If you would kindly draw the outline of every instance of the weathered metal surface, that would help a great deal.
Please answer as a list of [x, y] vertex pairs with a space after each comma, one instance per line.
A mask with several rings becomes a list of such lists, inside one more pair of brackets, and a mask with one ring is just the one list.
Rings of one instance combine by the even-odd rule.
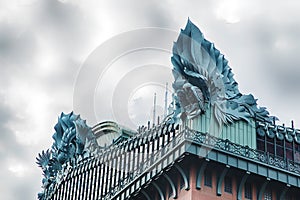
[[288, 142], [293, 142], [293, 141], [298, 144], [300, 144], [300, 130], [298, 129], [287, 127], [279, 125], [269, 124], [270, 123], [257, 122], [256, 127], [256, 131], [258, 135], [262, 137], [266, 135], [267, 137], [273, 139], [275, 136], [277, 140], [285, 140]]
[[284, 160], [264, 152], [260, 152], [251, 148], [230, 142], [230, 141], [215, 137], [207, 133], [198, 132], [187, 127], [183, 128], [179, 126], [177, 130], [173, 127], [167, 128], [163, 126], [159, 126], [152, 129], [141, 132], [134, 137], [127, 140], [119, 144], [112, 145], [111, 147], [101, 152], [96, 156], [87, 159], [70, 168], [64, 175], [61, 182], [51, 191], [46, 199], [58, 199], [62, 200], [67, 199], [71, 193], [75, 200], [90, 197], [96, 199], [114, 199], [125, 198], [137, 191], [140, 187], [144, 187], [155, 177], [160, 176], [162, 171], [180, 161], [182, 155], [187, 152], [200, 156], [203, 156], [215, 161], [247, 171], [286, 183], [293, 185], [298, 185], [297, 179], [300, 179], [300, 165], [288, 160]]
[[221, 53], [215, 48], [213, 44], [205, 39], [201, 31], [188, 19], [185, 29], [181, 31], [179, 36], [173, 47], [173, 55], [171, 60], [174, 67], [173, 74], [175, 79], [173, 86], [180, 105], [181, 114], [181, 118], [191, 119], [203, 114], [210, 106], [213, 110], [213, 113], [219, 125], [232, 123], [240, 120], [249, 121], [250, 117], [264, 121], [272, 122], [274, 118], [269, 116], [269, 114], [264, 107], [258, 107], [256, 101], [252, 95], [244, 95], [239, 92], [237, 82], [233, 79], [233, 75], [227, 61]]
[[53, 135], [54, 142], [52, 146], [51, 150], [43, 151], [38, 155], [37, 159], [37, 163], [42, 169], [44, 177], [42, 181], [43, 185], [44, 191], [38, 194], [38, 199], [45, 199], [48, 195], [49, 192], [53, 191], [56, 186], [61, 182], [68, 172], [69, 168], [73, 166], [78, 162], [83, 159], [90, 156], [97, 151], [97, 143], [94, 135], [91, 130], [91, 128], [86, 125], [86, 121], [81, 119], [79, 115], [75, 115], [72, 111], [71, 113], [67, 114], [62, 113], [58, 119], [58, 123], [56, 124], [54, 128], [56, 132]]
[[212, 114], [211, 109], [207, 109], [207, 111], [202, 115], [193, 119], [191, 119], [187, 121], [187, 125], [192, 129], [200, 132], [209, 133], [209, 134], [223, 139], [227, 139], [234, 143], [240, 144], [244, 146], [248, 146], [251, 148], [256, 148], [256, 127], [255, 123], [253, 119], [249, 119], [249, 121], [248, 122], [240, 120], [230, 124], [219, 127], [218, 122], [214, 119], [213, 112]]

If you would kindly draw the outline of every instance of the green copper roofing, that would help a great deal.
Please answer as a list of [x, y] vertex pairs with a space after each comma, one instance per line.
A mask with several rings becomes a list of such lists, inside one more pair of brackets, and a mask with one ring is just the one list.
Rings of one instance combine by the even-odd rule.
[[[86, 121], [81, 119], [79, 115], [75, 115], [72, 111], [71, 113], [67, 114], [62, 113], [58, 120], [58, 121], [54, 128], [55, 132], [52, 136], [54, 140], [51, 150], [43, 151], [38, 155], [37, 159], [37, 163], [42, 169], [44, 177], [42, 181], [44, 189], [53, 190], [54, 185], [60, 182], [64, 174], [64, 169], [66, 169], [70, 166], [74, 166], [80, 161], [88, 157], [96, 151], [98, 150], [98, 145], [95, 137], [92, 132], [91, 128], [86, 125]], [[44, 191], [38, 194], [38, 199], [44, 199], [45, 197]]]
[[224, 57], [214, 46], [214, 44], [205, 39], [201, 31], [188, 19], [186, 27], [181, 31], [179, 36], [173, 47], [173, 55], [171, 60], [174, 67], [173, 72], [175, 80], [173, 87], [178, 98], [182, 115], [180, 116], [190, 119], [203, 114], [209, 107], [213, 108], [214, 115], [219, 124], [228, 124], [240, 120], [249, 121], [250, 117], [263, 121], [271, 122], [275, 119], [270, 116], [266, 108], [257, 106], [256, 100], [252, 94], [244, 95], [239, 92], [237, 83], [234, 79], [231, 69], [228, 65], [228, 61]]

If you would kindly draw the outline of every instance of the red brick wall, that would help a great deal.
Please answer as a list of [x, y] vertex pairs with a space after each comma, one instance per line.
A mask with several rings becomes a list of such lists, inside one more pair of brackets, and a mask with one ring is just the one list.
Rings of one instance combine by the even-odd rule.
[[[232, 177], [232, 194], [228, 193], [224, 191], [224, 181], [222, 184], [222, 189], [221, 187], [222, 194], [221, 196], [217, 196], [217, 187], [216, 189], [217, 183], [217, 176], [216, 172], [212, 172], [212, 187], [206, 186], [204, 184], [204, 178], [202, 178], [201, 184], [201, 188], [200, 190], [196, 189], [196, 177], [197, 177], [196, 173], [197, 169], [193, 167], [192, 167], [190, 171], [190, 188], [189, 190], [185, 190], [184, 188], [178, 191], [178, 198], [176, 199], [183, 200], [236, 200], [237, 198], [237, 186], [235, 177]], [[257, 199], [256, 194], [256, 189], [253, 184], [252, 189], [252, 200]], [[243, 188], [242, 199], [242, 200], [246, 200], [244, 197], [244, 190]], [[275, 200], [275, 193], [273, 190], [273, 198], [271, 199]], [[179, 186], [178, 184], [178, 188], [180, 188]]]

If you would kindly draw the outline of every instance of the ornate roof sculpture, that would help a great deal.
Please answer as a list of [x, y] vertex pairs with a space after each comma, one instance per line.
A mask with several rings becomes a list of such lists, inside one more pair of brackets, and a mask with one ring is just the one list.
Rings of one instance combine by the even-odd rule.
[[[64, 175], [64, 170], [66, 170], [70, 167], [76, 165], [80, 161], [92, 155], [93, 154], [97, 154], [98, 149], [98, 145], [95, 137], [90, 127], [86, 125], [86, 121], [81, 119], [80, 115], [76, 115], [72, 112], [68, 114], [62, 113], [58, 120], [58, 121], [54, 128], [55, 132], [52, 137], [54, 140], [51, 150], [43, 151], [39, 154], [37, 158], [37, 162], [38, 166], [42, 168], [44, 178], [42, 179], [43, 189], [47, 188], [49, 192], [60, 182]], [[38, 199], [44, 199], [45, 194], [43, 192], [38, 194]]]
[[219, 124], [229, 124], [239, 120], [249, 121], [249, 118], [254, 118], [261, 121], [273, 122], [274, 118], [269, 116], [268, 111], [263, 107], [258, 107], [253, 95], [244, 95], [239, 92], [237, 83], [234, 79], [231, 69], [228, 65], [228, 61], [224, 57], [214, 46], [214, 44], [206, 40], [200, 30], [188, 19], [186, 27], [181, 32], [173, 47], [173, 55], [171, 60], [174, 67], [173, 72], [175, 80], [173, 87], [177, 96], [183, 116], [189, 119], [193, 118], [202, 114], [211, 106], [213, 110], [214, 116]]
[[[298, 162], [260, 151], [256, 147], [256, 142], [253, 147], [225, 138], [212, 135], [210, 131], [196, 130], [186, 126], [179, 125], [179, 119], [193, 119], [210, 111], [219, 125], [226, 124], [226, 128], [230, 133], [230, 126], [242, 122], [248, 125], [251, 120], [252, 125], [243, 131], [247, 136], [252, 135], [267, 136], [271, 138], [276, 137], [280, 140], [295, 141], [300, 145], [300, 130], [276, 125], [272, 122], [275, 118], [270, 116], [266, 109], [258, 107], [256, 101], [252, 95], [244, 95], [239, 92], [238, 87], [227, 61], [221, 53], [215, 48], [213, 44], [206, 40], [201, 32], [189, 19], [186, 26], [181, 32], [177, 40], [174, 44], [172, 62], [174, 66], [173, 73], [175, 80], [173, 84], [175, 104], [174, 112], [168, 116], [159, 124], [153, 127], [140, 127], [137, 133], [120, 126], [114, 122], [102, 122], [91, 128], [81, 119], [79, 115], [62, 113], [58, 119], [53, 136], [54, 141], [51, 150], [43, 151], [38, 155], [37, 164], [42, 168], [44, 177], [42, 181], [44, 191], [38, 194], [39, 200], [58, 199], [69, 199], [68, 195], [73, 194], [74, 199], [87, 199], [87, 193], [95, 199], [124, 199], [132, 197], [142, 191], [145, 186], [154, 181], [162, 175], [165, 168], [175, 167], [184, 179], [185, 187], [189, 188], [188, 178], [178, 164], [183, 158], [185, 153], [202, 156], [200, 149], [213, 152], [206, 155], [208, 160], [221, 161], [217, 159], [224, 158], [223, 163], [244, 170], [243, 166], [236, 163], [249, 162], [255, 167], [247, 169], [252, 173], [264, 176], [266, 166], [277, 173], [274, 179], [291, 185], [296, 186], [300, 171], [300, 167]], [[84, 188], [81, 184], [94, 184], [93, 189]], [[242, 137], [242, 129], [240, 125], [237, 132], [238, 137]], [[286, 179], [280, 177], [278, 173], [285, 173]], [[175, 185], [173, 191], [175, 199], [177, 195]], [[238, 159], [239, 162], [230, 162]], [[74, 191], [67, 190], [72, 187]], [[262, 166], [264, 170], [258, 169]], [[246, 141], [250, 137], [245, 137]], [[137, 179], [139, 184], [135, 184]]]

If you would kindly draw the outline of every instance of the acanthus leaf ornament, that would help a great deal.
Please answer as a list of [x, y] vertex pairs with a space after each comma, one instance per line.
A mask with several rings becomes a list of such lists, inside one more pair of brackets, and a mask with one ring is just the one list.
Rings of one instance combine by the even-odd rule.
[[72, 111], [71, 113], [67, 114], [62, 113], [58, 120], [58, 121], [54, 128], [55, 132], [52, 137], [54, 140], [51, 150], [43, 151], [39, 155], [38, 153], [37, 162], [38, 166], [42, 168], [44, 178], [43, 178], [42, 182], [44, 191], [38, 194], [38, 199], [43, 200], [46, 196], [45, 192], [51, 192], [60, 181], [64, 178], [65, 174], [64, 170], [66, 167], [69, 168], [75, 165], [79, 161], [92, 155], [93, 154], [97, 153], [97, 149], [98, 145], [95, 137], [90, 127], [86, 123], [86, 121], [81, 119], [79, 115], [75, 115]]
[[212, 43], [205, 39], [201, 31], [189, 20], [184, 30], [181, 30], [179, 37], [173, 46], [173, 55], [171, 59], [173, 66], [173, 74], [175, 79], [173, 86], [180, 105], [179, 109], [182, 115], [189, 119], [199, 116], [203, 113], [210, 107], [218, 124], [229, 124], [239, 120], [249, 121], [250, 117], [262, 121], [272, 122], [274, 118], [270, 116], [265, 107], [258, 107], [253, 95], [244, 95], [239, 92], [237, 82], [234, 80], [232, 71], [223, 55], [216, 49]]

